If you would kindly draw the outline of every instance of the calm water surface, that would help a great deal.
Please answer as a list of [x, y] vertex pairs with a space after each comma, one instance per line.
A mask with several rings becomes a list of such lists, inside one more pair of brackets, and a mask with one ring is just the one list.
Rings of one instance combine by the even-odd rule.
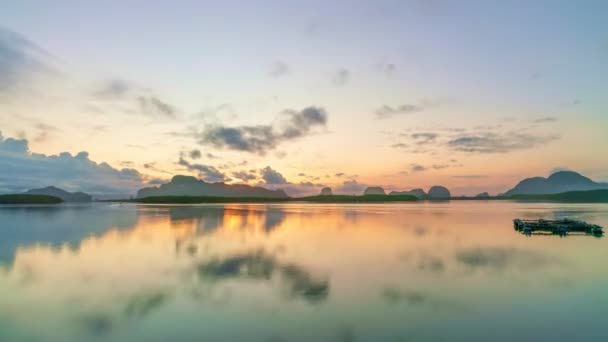
[[547, 341], [551, 340], [608, 341], [608, 239], [585, 236], [523, 236], [513, 230], [512, 218], [578, 218], [608, 227], [608, 204], [540, 204], [474, 201], [442, 203], [347, 205], [316, 205], [312, 204], [157, 206], [107, 204], [0, 207], [0, 341], [491, 341]]

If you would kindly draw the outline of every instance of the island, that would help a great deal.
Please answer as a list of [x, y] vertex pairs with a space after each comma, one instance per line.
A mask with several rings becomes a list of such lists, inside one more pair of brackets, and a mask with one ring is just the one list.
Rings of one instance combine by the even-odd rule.
[[360, 203], [383, 202], [414, 202], [418, 200], [415, 196], [407, 195], [336, 195], [315, 195], [317, 196], [297, 197], [230, 197], [208, 196], [153, 196], [135, 199], [130, 201], [139, 203], [156, 204], [188, 204], [211, 203], [273, 203], [296, 202], [331, 203]]

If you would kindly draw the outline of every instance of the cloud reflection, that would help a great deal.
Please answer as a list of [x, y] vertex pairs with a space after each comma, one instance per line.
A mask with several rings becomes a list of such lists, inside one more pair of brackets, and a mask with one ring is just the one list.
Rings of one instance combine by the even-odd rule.
[[197, 266], [197, 273], [202, 280], [221, 281], [227, 279], [252, 279], [269, 281], [275, 276], [280, 278], [290, 298], [302, 298], [309, 302], [317, 302], [326, 300], [329, 294], [329, 280], [314, 276], [302, 266], [296, 264], [282, 263], [273, 256], [265, 253], [264, 251], [256, 251], [254, 252], [239, 254], [220, 259], [220, 258], [205, 262]]

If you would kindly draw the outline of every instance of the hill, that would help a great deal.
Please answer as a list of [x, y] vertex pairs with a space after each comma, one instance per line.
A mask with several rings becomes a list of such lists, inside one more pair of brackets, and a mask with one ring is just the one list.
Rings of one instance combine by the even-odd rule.
[[56, 197], [60, 198], [64, 202], [92, 202], [92, 196], [81, 192], [77, 192], [71, 193], [59, 188], [52, 186], [38, 189], [33, 189], [26, 192], [23, 194], [30, 195], [43, 195]]
[[54, 204], [61, 203], [62, 199], [57, 197], [44, 195], [15, 194], [8, 194], [6, 195], [0, 195], [0, 204]]
[[513, 195], [508, 199], [536, 201], [549, 201], [579, 203], [608, 203], [608, 189], [603, 189], [601, 190], [575, 191], [552, 194], [519, 195]]
[[155, 196], [140, 198], [134, 201], [141, 203], [156, 204], [186, 204], [209, 203], [265, 203], [288, 202], [307, 202], [330, 203], [360, 203], [383, 202], [408, 202], [417, 200], [416, 196], [411, 196], [395, 195], [391, 196], [387, 195], [364, 195], [360, 196], [344, 195], [319, 195], [310, 197], [293, 198], [287, 197], [283, 198], [261, 197], [229, 197], [207, 196]]
[[288, 198], [287, 194], [282, 190], [272, 190], [260, 187], [255, 187], [241, 184], [231, 185], [223, 183], [208, 183], [190, 176], [183, 176], [179, 175], [174, 177], [169, 183], [163, 184], [158, 187], [154, 187], [144, 188], [138, 191], [137, 198], [156, 197], [161, 196], [183, 196], [206, 197], [233, 197], [272, 198]]
[[513, 188], [503, 194], [503, 196], [507, 196], [529, 194], [554, 194], [572, 191], [582, 191], [604, 189], [608, 189], [608, 184], [599, 183], [592, 180], [575, 172], [569, 171], [558, 171], [547, 178], [541, 177], [536, 177], [524, 179]]

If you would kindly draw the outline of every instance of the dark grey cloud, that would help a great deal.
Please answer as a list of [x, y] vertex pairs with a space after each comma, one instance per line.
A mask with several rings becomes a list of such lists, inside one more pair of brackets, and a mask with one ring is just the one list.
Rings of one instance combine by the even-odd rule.
[[267, 184], [276, 185], [283, 184], [287, 184], [287, 181], [283, 175], [277, 171], [268, 166], [260, 170], [260, 173], [262, 178], [265, 182]]
[[335, 189], [335, 193], [348, 194], [350, 195], [355, 194], [361, 194], [367, 186], [364, 184], [359, 183], [357, 180], [351, 179], [353, 180], [348, 180], [343, 182], [343, 184]]
[[560, 139], [559, 135], [538, 135], [534, 134], [510, 132], [504, 133], [499, 133], [488, 132], [477, 134], [463, 134], [447, 142], [449, 148], [455, 151], [475, 153], [506, 153], [518, 150], [528, 149]]
[[202, 157], [200, 150], [194, 149], [195, 150], [191, 150], [189, 153], [190, 158], [194, 160], [199, 159]]
[[258, 173], [253, 170], [246, 170], [244, 171], [236, 171], [232, 173], [232, 177], [235, 178], [245, 181], [250, 181], [254, 180], [258, 178]]
[[411, 137], [415, 140], [417, 145], [422, 145], [435, 142], [439, 136], [439, 134], [430, 132], [421, 132], [419, 133], [415, 133], [411, 134]]
[[275, 61], [272, 65], [268, 73], [269, 77], [280, 77], [285, 75], [289, 73], [290, 69], [288, 65], [284, 62], [280, 61]]
[[82, 191], [90, 193], [96, 196], [104, 196], [132, 194], [143, 186], [142, 176], [137, 170], [130, 168], [116, 169], [106, 163], [98, 163], [90, 160], [88, 152], [81, 152], [75, 155], [65, 152], [55, 155], [48, 155], [30, 152], [27, 139], [4, 138], [0, 133], [0, 185], [0, 193], [8, 193], [21, 192], [33, 188], [38, 188], [53, 185], [69, 191]]
[[178, 164], [185, 167], [190, 170], [198, 172], [199, 178], [207, 182], [222, 182], [226, 180], [229, 180], [224, 173], [220, 171], [216, 168], [212, 166], [194, 163], [191, 163], [183, 158], [181, 155]]
[[384, 119], [392, 117], [398, 115], [405, 115], [423, 111], [425, 109], [420, 106], [412, 104], [405, 104], [395, 107], [384, 105], [377, 109], [375, 113], [377, 119]]
[[[561, 139], [559, 134], [534, 133], [530, 131], [532, 126], [515, 127], [517, 126], [505, 127], [501, 125], [480, 125], [471, 129], [451, 128], [433, 128], [441, 133], [425, 130], [397, 134], [399, 140], [390, 147], [402, 149], [410, 153], [422, 153], [430, 155], [435, 155], [444, 150], [473, 153], [506, 153], [533, 148]], [[543, 122], [551, 122], [550, 118], [543, 118]]]
[[198, 142], [203, 145], [209, 145], [218, 148], [249, 152], [263, 155], [269, 151], [274, 149], [280, 144], [286, 141], [294, 140], [310, 134], [315, 127], [322, 127], [326, 125], [327, 121], [327, 112], [322, 108], [311, 106], [300, 111], [292, 110], [284, 110], [279, 116], [278, 120], [269, 125], [245, 126], [232, 127], [216, 126], [207, 126], [198, 137]]
[[351, 74], [349, 70], [345, 68], [341, 68], [336, 71], [332, 77], [332, 82], [334, 85], [341, 86], [346, 84], [350, 81]]
[[419, 172], [426, 171], [428, 168], [422, 165], [418, 164], [412, 164], [410, 167], [410, 171], [413, 172]]
[[454, 161], [449, 163], [439, 164], [433, 164], [429, 166], [425, 166], [417, 163], [414, 163], [410, 164], [410, 166], [409, 170], [411, 173], [422, 172], [429, 170], [439, 170], [451, 167], [461, 166], [457, 165]]
[[7, 29], [0, 28], [0, 92], [14, 91], [20, 89], [28, 88], [29, 84], [32, 80], [42, 76], [58, 75], [59, 73], [51, 64], [52, 56], [39, 47], [39, 46], [22, 35]]
[[345, 175], [345, 173], [341, 172], [337, 173], [334, 175], [337, 177], [341, 177]]

